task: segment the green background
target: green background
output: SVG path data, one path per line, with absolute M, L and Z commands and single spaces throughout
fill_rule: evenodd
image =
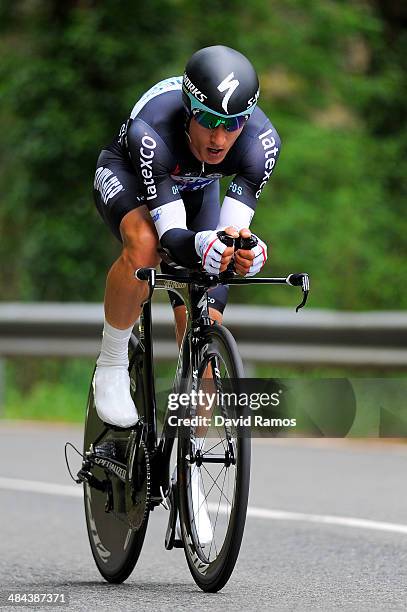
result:
M 313 279 L 310 306 L 346 310 L 399 310 L 407 308 L 407 294 L 404 290 L 407 224 L 405 209 L 407 185 L 406 69 L 407 57 L 407 7 L 400 1 L 267 0 L 186 1 L 182 0 L 29 1 L 0 1 L 0 300 L 5 301 L 102 301 L 106 274 L 120 247 L 97 215 L 92 196 L 94 168 L 100 149 L 111 140 L 141 94 L 158 80 L 182 73 L 187 58 L 200 47 L 213 44 L 227 44 L 246 54 L 259 72 L 261 87 L 260 105 L 281 134 L 283 145 L 278 165 L 259 202 L 252 228 L 272 247 L 266 273 L 277 275 L 304 269 Z M 22 398 L 38 398 L 39 407 L 56 403 L 49 412 L 59 416 L 58 402 L 77 405 L 90 374 L 91 362 L 46 361 L 28 367 L 25 360 L 15 359 L 7 364 L 7 406 L 21 406 Z M 230 292 L 230 301 L 292 306 L 292 294 L 286 290 L 259 288 Z M 60 397 L 69 392 L 74 399 L 62 401 Z M 62 387 L 57 394 L 52 384 Z

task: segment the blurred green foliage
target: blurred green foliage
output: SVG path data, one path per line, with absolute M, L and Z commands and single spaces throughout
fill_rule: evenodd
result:
M 90 0 L 18 0 L 12 3 L 0 0 L 0 191 L 0 258 L 2 265 L 0 295 L 2 300 L 102 300 L 106 272 L 120 247 L 96 214 L 92 198 L 93 173 L 99 150 L 111 140 L 139 96 L 156 81 L 181 72 L 189 55 L 202 46 L 221 43 L 232 46 L 247 54 L 260 73 L 262 106 L 282 136 L 283 148 L 277 169 L 260 200 L 253 227 L 273 248 L 266 272 L 280 274 L 302 269 L 310 272 L 314 285 L 311 306 L 350 309 L 398 309 L 407 307 L 407 294 L 402 291 L 406 253 L 407 217 L 404 210 L 407 171 L 406 84 L 407 43 L 406 20 L 400 3 L 359 0 L 268 0 L 202 0 L 192 3 L 185 0 L 94 1 Z M 231 299 L 278 304 L 293 303 L 288 291 L 258 288 L 243 292 L 231 292 Z
M 64 358 L 56 359 L 21 357 L 7 359 L 5 371 L 5 390 L 4 405 L 0 406 L 0 417 L 10 419 L 49 420 L 84 423 L 87 397 L 94 367 L 94 360 L 89 358 Z M 372 390 L 367 394 L 359 410 L 355 431 L 363 436 L 377 429 L 378 408 L 390 406 L 392 412 L 401 410 L 403 415 L 407 413 L 405 395 L 401 395 L 405 387 L 406 373 L 402 371 L 359 369 L 353 372 L 347 367 L 327 367 L 321 368 L 269 365 L 252 366 L 246 375 L 257 378 L 291 381 L 297 386 L 311 389 L 306 398 L 310 407 L 316 410 L 325 404 L 315 400 L 316 395 L 312 390 L 314 382 L 318 386 L 327 379 L 338 380 L 338 384 L 349 379 L 356 388 L 366 385 Z M 155 385 L 157 397 L 158 419 L 163 418 L 168 403 L 168 392 L 172 387 L 176 360 L 155 362 Z M 399 385 L 399 396 L 396 403 L 394 390 Z

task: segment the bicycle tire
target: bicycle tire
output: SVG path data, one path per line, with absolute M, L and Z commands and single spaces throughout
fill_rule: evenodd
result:
M 214 560 L 210 561 L 210 552 L 205 556 L 192 526 L 196 516 L 191 503 L 191 493 L 188 486 L 191 476 L 191 465 L 188 466 L 191 448 L 190 437 L 190 428 L 181 425 L 178 436 L 178 458 L 177 462 L 178 492 L 178 503 L 182 536 L 185 554 L 190 571 L 196 583 L 204 592 L 218 592 L 228 581 L 236 564 L 243 536 L 246 517 L 250 479 L 250 470 L 251 450 L 250 431 L 247 427 L 237 432 L 236 447 L 237 454 L 236 460 L 234 504 L 231 508 L 229 521 L 225 531 L 225 538 L 221 549 Z M 205 349 L 202 353 L 207 356 L 202 359 L 199 378 L 201 381 L 205 363 L 216 358 L 225 364 L 228 377 L 239 379 L 244 377 L 243 364 L 235 341 L 231 333 L 225 327 L 214 324 L 203 330 Z M 183 414 L 187 419 L 191 414 L 190 407 L 186 407 Z
M 127 579 L 132 572 L 138 560 L 143 545 L 148 522 L 149 511 L 147 511 L 145 520 L 139 530 L 133 530 L 116 516 L 109 512 L 105 512 L 106 493 L 103 493 L 84 483 L 84 500 L 86 523 L 89 540 L 93 557 L 100 573 L 107 582 L 114 583 L 121 583 Z M 84 438 L 84 452 L 88 451 L 90 445 L 103 431 L 106 427 L 97 415 L 94 401 L 93 386 L 91 383 L 87 405 Z M 129 369 L 132 389 L 133 393 L 136 385 L 138 356 L 140 356 L 140 351 L 136 338 L 132 337 L 129 344 L 130 365 Z M 104 479 L 104 470 L 98 466 L 94 466 L 91 472 L 99 479 Z M 128 435 L 124 430 L 123 439 Z

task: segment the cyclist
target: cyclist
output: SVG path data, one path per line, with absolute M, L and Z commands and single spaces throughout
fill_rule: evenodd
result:
M 141 267 L 156 267 L 160 261 L 157 251 L 158 241 L 186 267 L 194 267 L 200 262 L 207 271 L 215 274 L 226 269 L 233 256 L 236 271 L 243 276 L 258 273 L 267 259 L 267 247 L 260 238 L 255 249 L 234 251 L 219 240 L 216 232 L 222 229 L 232 236 L 250 236 L 249 227 L 260 195 L 273 171 L 280 152 L 280 137 L 270 121 L 258 107 L 259 85 L 257 74 L 248 59 L 236 50 L 220 45 L 200 49 L 188 61 L 183 77 L 172 77 L 157 83 L 140 98 L 111 144 L 102 150 L 98 159 L 94 183 L 94 196 L 99 213 L 123 246 L 121 254 L 108 273 L 105 296 L 105 317 L 101 351 L 93 380 L 96 410 L 103 421 L 126 428 L 138 422 L 137 410 L 131 398 L 128 368 L 128 342 L 147 292 L 146 283 L 134 279 L 134 271 Z M 227 298 L 227 287 L 219 286 L 209 291 L 210 317 L 220 323 Z M 173 292 L 170 297 L 174 310 L 177 340 L 181 342 L 186 322 L 185 306 Z M 222 205 L 220 205 L 219 178 L 233 176 Z M 168 271 L 167 265 L 161 263 L 162 271 Z
M 157 245 L 159 240 L 184 266 L 193 267 L 201 261 L 204 268 L 213 273 L 223 272 L 233 255 L 231 247 L 226 248 L 217 238 L 216 231 L 226 228 L 231 235 L 250 235 L 249 227 L 261 192 L 273 172 L 280 150 L 280 139 L 274 127 L 257 105 L 259 87 L 257 74 L 248 59 L 237 51 L 224 46 L 214 46 L 200 49 L 188 61 L 183 78 L 175 77 L 159 82 L 143 95 L 111 144 L 103 149 L 98 159 L 94 185 L 95 202 L 99 213 L 123 246 L 122 253 L 108 273 L 105 297 L 105 318 L 102 345 L 94 379 L 96 408 L 101 420 L 124 428 L 137 422 L 137 412 L 130 395 L 127 346 L 133 327 L 140 314 L 142 301 L 146 296 L 146 283 L 134 279 L 134 269 L 158 265 Z M 255 275 L 266 262 L 267 246 L 260 240 L 252 251 L 239 251 L 234 255 L 236 270 L 241 275 Z M 210 316 L 220 323 L 227 298 L 227 287 L 219 286 L 210 291 Z M 173 292 L 171 297 L 176 323 L 178 340 L 182 337 L 185 326 L 185 308 Z M 221 207 L 219 197 L 219 179 L 224 176 L 234 176 Z

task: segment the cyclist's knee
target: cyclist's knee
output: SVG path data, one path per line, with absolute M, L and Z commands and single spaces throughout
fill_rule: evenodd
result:
M 160 263 L 160 258 L 157 252 L 158 242 L 157 234 L 151 221 L 147 219 L 139 219 L 134 223 L 121 224 L 121 231 L 123 242 L 123 248 L 122 257 L 135 269 L 142 267 L 155 267 Z
M 209 314 L 210 318 L 214 323 L 215 321 L 219 324 L 222 324 L 223 318 L 223 313 L 216 309 L 210 307 L 209 310 Z

